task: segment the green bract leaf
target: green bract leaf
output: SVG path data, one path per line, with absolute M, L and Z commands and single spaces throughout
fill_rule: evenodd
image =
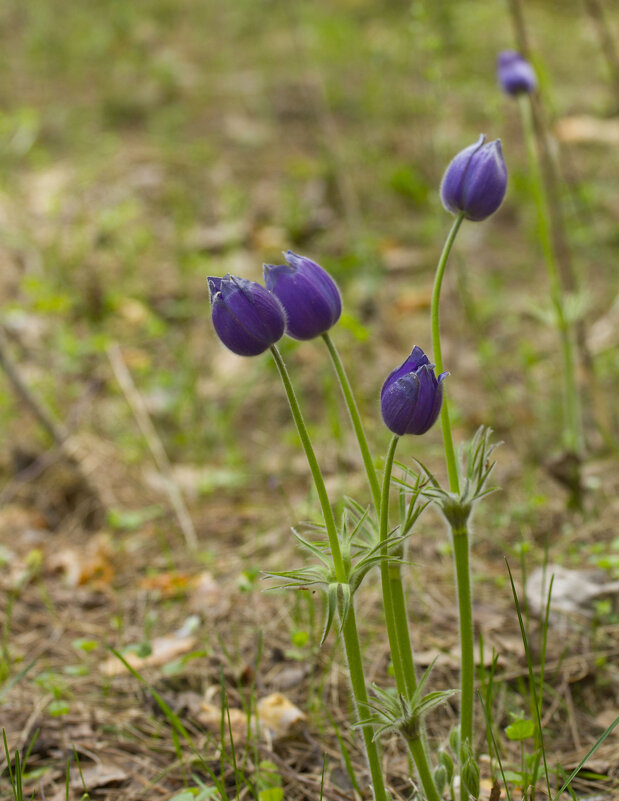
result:
M 466 527 L 475 503 L 498 488 L 487 488 L 486 484 L 494 467 L 495 463 L 489 460 L 497 444 L 490 444 L 489 439 L 493 430 L 482 426 L 477 431 L 470 443 L 460 451 L 460 467 L 461 489 L 459 495 L 443 489 L 435 477 L 422 463 L 418 462 L 427 476 L 430 485 L 421 491 L 425 497 L 437 503 L 454 532 L 462 531 Z
M 432 709 L 446 702 L 456 691 L 452 690 L 432 692 L 424 696 L 423 691 L 436 660 L 435 659 L 421 678 L 415 691 L 410 698 L 372 685 L 372 689 L 376 698 L 368 702 L 367 707 L 373 713 L 366 719 L 359 722 L 356 726 L 373 725 L 377 727 L 373 739 L 376 740 L 384 731 L 397 731 L 408 741 L 414 740 L 420 736 L 420 723 L 422 718 Z

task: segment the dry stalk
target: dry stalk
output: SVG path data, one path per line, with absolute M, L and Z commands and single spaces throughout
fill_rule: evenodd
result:
M 137 389 L 124 360 L 118 343 L 114 343 L 107 348 L 107 354 L 116 379 L 132 411 L 139 428 L 146 442 L 165 485 L 171 503 L 188 547 L 193 550 L 197 549 L 198 541 L 194 526 L 180 489 L 173 476 L 170 462 L 162 442 L 158 435 L 143 398 Z

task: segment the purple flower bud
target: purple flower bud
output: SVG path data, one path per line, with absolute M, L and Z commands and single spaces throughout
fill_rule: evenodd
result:
M 444 207 L 454 214 L 464 213 L 465 218 L 474 221 L 484 220 L 498 209 L 505 195 L 507 183 L 507 173 L 499 139 L 485 145 L 485 135 L 481 135 L 477 143 L 464 149 L 452 160 L 444 174 L 440 189 L 441 199 Z
M 443 397 L 442 382 L 449 373 L 445 372 L 436 377 L 434 368 L 421 348 L 415 346 L 406 361 L 389 375 L 381 389 L 381 408 L 383 419 L 387 427 L 396 435 L 413 434 L 421 435 L 428 431 L 437 419 L 440 411 Z
M 246 279 L 227 274 L 224 278 L 208 277 L 213 323 L 216 333 L 224 344 L 237 355 L 252 356 L 262 353 L 282 337 L 285 327 L 285 316 L 283 308 L 277 299 L 260 284 Z
M 497 58 L 497 75 L 499 84 L 503 91 L 508 94 L 514 96 L 523 93 L 533 93 L 537 87 L 537 79 L 533 68 L 529 62 L 519 53 L 515 51 L 502 51 Z
M 339 290 L 330 275 L 314 261 L 289 251 L 284 254 L 287 265 L 264 265 L 264 277 L 267 288 L 279 299 L 286 312 L 286 331 L 291 337 L 301 340 L 309 340 L 329 330 L 339 319 L 342 308 Z

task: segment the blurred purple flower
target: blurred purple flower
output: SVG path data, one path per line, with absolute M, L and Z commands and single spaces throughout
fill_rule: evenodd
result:
M 283 308 L 277 299 L 260 284 L 246 279 L 227 274 L 224 278 L 208 277 L 213 323 L 216 332 L 223 344 L 236 354 L 246 356 L 255 356 L 265 351 L 282 337 L 285 329 L 285 316 Z
M 537 79 L 533 67 L 519 52 L 508 50 L 500 53 L 497 57 L 497 75 L 499 84 L 503 91 L 508 94 L 514 96 L 524 93 L 533 93 L 537 87 Z
M 311 339 L 329 330 L 340 318 L 342 307 L 340 293 L 333 279 L 321 266 L 309 259 L 289 251 L 284 254 L 287 265 L 264 265 L 264 278 L 267 289 L 275 295 L 284 307 L 286 314 L 286 332 L 295 339 L 304 340 Z
M 387 427 L 396 435 L 412 434 L 421 435 L 428 431 L 436 421 L 440 411 L 443 397 L 442 382 L 449 373 L 445 372 L 436 377 L 434 368 L 421 348 L 415 346 L 406 361 L 389 375 L 381 389 L 381 408 L 383 419 Z
M 440 189 L 441 199 L 444 207 L 453 214 L 464 213 L 465 218 L 474 221 L 484 220 L 498 209 L 505 195 L 507 183 L 507 172 L 499 139 L 485 144 L 485 135 L 481 135 L 477 142 L 458 153 L 448 166 L 443 177 Z

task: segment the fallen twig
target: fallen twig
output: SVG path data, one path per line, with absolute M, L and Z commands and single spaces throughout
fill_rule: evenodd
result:
M 80 461 L 76 456 L 71 443 L 71 426 L 55 421 L 43 404 L 31 391 L 22 377 L 17 366 L 9 354 L 7 336 L 0 325 L 0 365 L 4 371 L 15 394 L 53 440 L 54 446 L 51 450 L 43 455 L 17 476 L 17 481 L 22 482 L 36 478 L 43 470 L 55 461 L 59 454 L 71 465 L 97 502 L 104 508 L 98 491 L 85 471 Z M 5 487 L 0 496 L 0 502 L 4 502 L 14 494 L 11 487 Z M 80 403 L 80 414 L 83 407 Z M 79 414 L 75 416 L 79 419 Z

